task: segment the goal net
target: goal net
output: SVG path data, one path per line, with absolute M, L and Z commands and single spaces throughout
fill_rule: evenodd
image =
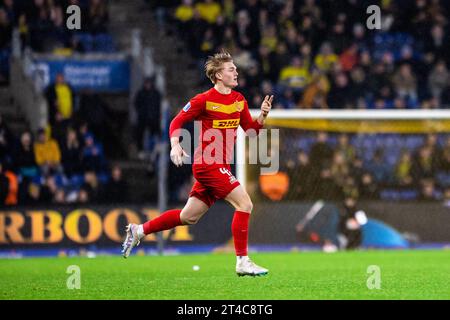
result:
M 397 214 L 393 211 L 401 209 L 367 209 L 370 205 L 385 208 L 387 203 L 402 204 L 429 203 L 441 203 L 450 199 L 450 110 L 413 110 L 409 111 L 387 110 L 339 110 L 335 111 L 273 110 L 269 116 L 259 142 L 245 136 L 242 131 L 238 135 L 236 176 L 249 192 L 254 204 L 252 223 L 251 242 L 272 244 L 314 242 L 323 244 L 324 240 L 336 241 L 336 236 L 346 199 L 353 199 L 359 207 L 364 208 L 369 218 L 374 215 L 382 221 L 410 230 L 410 222 L 403 212 Z M 430 224 L 426 217 L 419 220 L 415 224 L 426 223 L 422 226 Z M 254 112 L 254 117 L 260 112 Z

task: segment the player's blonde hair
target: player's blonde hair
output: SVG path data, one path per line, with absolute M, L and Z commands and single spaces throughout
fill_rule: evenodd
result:
M 227 52 L 224 50 L 220 51 L 222 52 L 217 53 L 212 56 L 209 56 L 205 64 L 205 71 L 206 75 L 211 81 L 214 85 L 217 82 L 216 73 L 220 72 L 223 68 L 223 64 L 227 62 L 232 62 L 233 60 L 231 54 Z

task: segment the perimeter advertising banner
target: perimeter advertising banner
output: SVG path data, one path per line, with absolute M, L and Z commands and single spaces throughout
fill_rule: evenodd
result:
M 39 72 L 44 81 L 45 87 L 54 82 L 57 74 L 63 74 L 67 82 L 73 87 L 75 91 L 86 89 L 103 92 L 125 92 L 129 90 L 130 74 L 130 68 L 128 60 L 124 59 L 111 59 L 106 58 L 100 59 L 80 59 L 68 58 L 66 59 L 36 59 L 34 62 L 34 72 Z
M 150 207 L 142 207 L 130 205 L 121 207 L 110 206 L 62 207 L 55 207 L 33 208 L 19 207 L 12 209 L 0 210 L 0 249 L 52 248 L 57 247 L 66 248 L 95 246 L 99 248 L 104 247 L 116 247 L 122 243 L 125 232 L 125 228 L 128 223 L 142 223 L 159 215 L 158 210 Z M 222 210 L 218 210 L 210 215 L 206 215 L 197 226 L 179 226 L 175 230 L 163 232 L 163 236 L 168 244 L 223 244 L 232 237 L 230 227 L 233 211 L 231 207 L 222 204 Z M 156 235 L 150 235 L 145 238 L 144 243 L 156 243 Z
M 152 207 L 134 205 L 118 206 L 89 205 L 91 206 L 74 206 L 31 208 L 23 207 L 0 209 L 0 250 L 46 248 L 82 248 L 93 246 L 97 248 L 119 248 L 125 233 L 125 226 L 129 223 L 142 223 L 159 215 L 159 211 Z M 373 201 L 360 203 L 360 208 L 365 211 L 369 219 L 376 219 L 395 229 L 401 234 L 413 238 L 419 243 L 450 243 L 450 207 L 441 203 L 433 202 L 424 202 L 410 203 Z M 268 202 L 255 205 L 250 222 L 249 245 L 271 245 L 298 244 L 302 241 L 296 231 L 296 225 L 303 219 L 314 203 L 306 202 Z M 221 246 L 231 240 L 231 225 L 234 209 L 223 202 L 217 202 L 195 226 L 180 226 L 173 230 L 162 233 L 167 245 L 206 245 Z M 337 204 L 327 203 L 309 224 L 309 228 L 325 237 L 332 239 L 336 236 L 340 208 Z M 156 239 L 153 234 L 145 238 L 143 244 L 155 245 Z

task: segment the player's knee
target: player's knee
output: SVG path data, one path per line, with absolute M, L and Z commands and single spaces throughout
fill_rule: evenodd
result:
M 249 199 L 245 199 L 247 200 L 244 200 L 239 203 L 238 202 L 238 207 L 236 209 L 239 211 L 248 212 L 246 213 L 251 213 L 253 209 L 253 204 L 251 200 Z
M 199 220 L 199 218 L 197 217 L 192 216 L 190 217 L 186 217 L 180 216 L 180 219 L 184 226 L 185 225 L 195 225 Z

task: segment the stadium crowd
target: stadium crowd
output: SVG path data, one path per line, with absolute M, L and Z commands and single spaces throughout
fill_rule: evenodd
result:
M 274 108 L 303 108 L 308 109 L 347 108 L 380 109 L 441 108 L 450 106 L 449 35 L 448 17 L 450 13 L 450 2 L 441 0 L 390 0 L 384 1 L 344 0 L 340 1 L 324 0 L 285 1 L 267 0 L 199 0 L 184 0 L 180 1 L 151 1 L 157 9 L 158 16 L 167 26 L 176 25 L 176 33 L 184 42 L 190 54 L 202 68 L 205 57 L 223 48 L 231 52 L 240 72 L 239 89 L 253 106 L 259 106 L 261 97 L 274 92 L 277 97 Z M 382 9 L 381 30 L 370 30 L 366 27 L 367 7 L 377 3 Z
M 294 200 L 314 199 L 339 200 L 349 197 L 356 199 L 409 200 L 428 200 L 433 201 L 450 199 L 450 136 L 426 135 L 410 135 L 406 137 L 395 135 L 378 137 L 384 143 L 382 147 L 378 146 L 376 142 L 377 137 L 366 136 L 360 137 L 344 134 L 329 134 L 325 132 L 320 132 L 315 135 L 307 132 L 302 134 L 302 148 L 280 150 L 281 167 L 279 173 L 272 177 L 260 178 L 259 182 L 262 194 L 273 200 L 287 199 Z M 394 155 L 392 149 L 398 149 Z M 403 144 L 403 149 L 397 146 Z
M 48 87 L 46 91 L 49 108 L 49 126 L 38 130 L 35 134 L 29 131 L 22 132 L 19 136 L 14 136 L 6 123 L 0 118 L 0 204 L 10 205 L 25 204 L 44 204 L 55 203 L 59 204 L 113 201 L 120 203 L 127 201 L 127 183 L 123 177 L 121 168 L 117 165 L 110 166 L 104 151 L 104 143 L 111 143 L 111 134 L 107 133 L 108 128 L 106 119 L 103 113 L 107 108 L 99 96 L 91 93 L 82 94 L 80 98 L 79 107 L 74 111 L 74 94 L 70 86 L 65 81 L 61 74 L 56 77 L 56 82 Z
M 50 52 L 67 55 L 76 52 L 111 52 L 115 50 L 112 38 L 108 33 L 108 9 L 106 0 L 0 0 L 0 83 L 7 83 L 9 76 L 9 60 L 12 48 L 12 30 L 17 28 L 23 46 L 30 46 L 35 52 Z M 69 30 L 66 26 L 66 20 L 69 16 L 66 12 L 66 8 L 71 5 L 78 5 L 81 10 L 81 30 Z

